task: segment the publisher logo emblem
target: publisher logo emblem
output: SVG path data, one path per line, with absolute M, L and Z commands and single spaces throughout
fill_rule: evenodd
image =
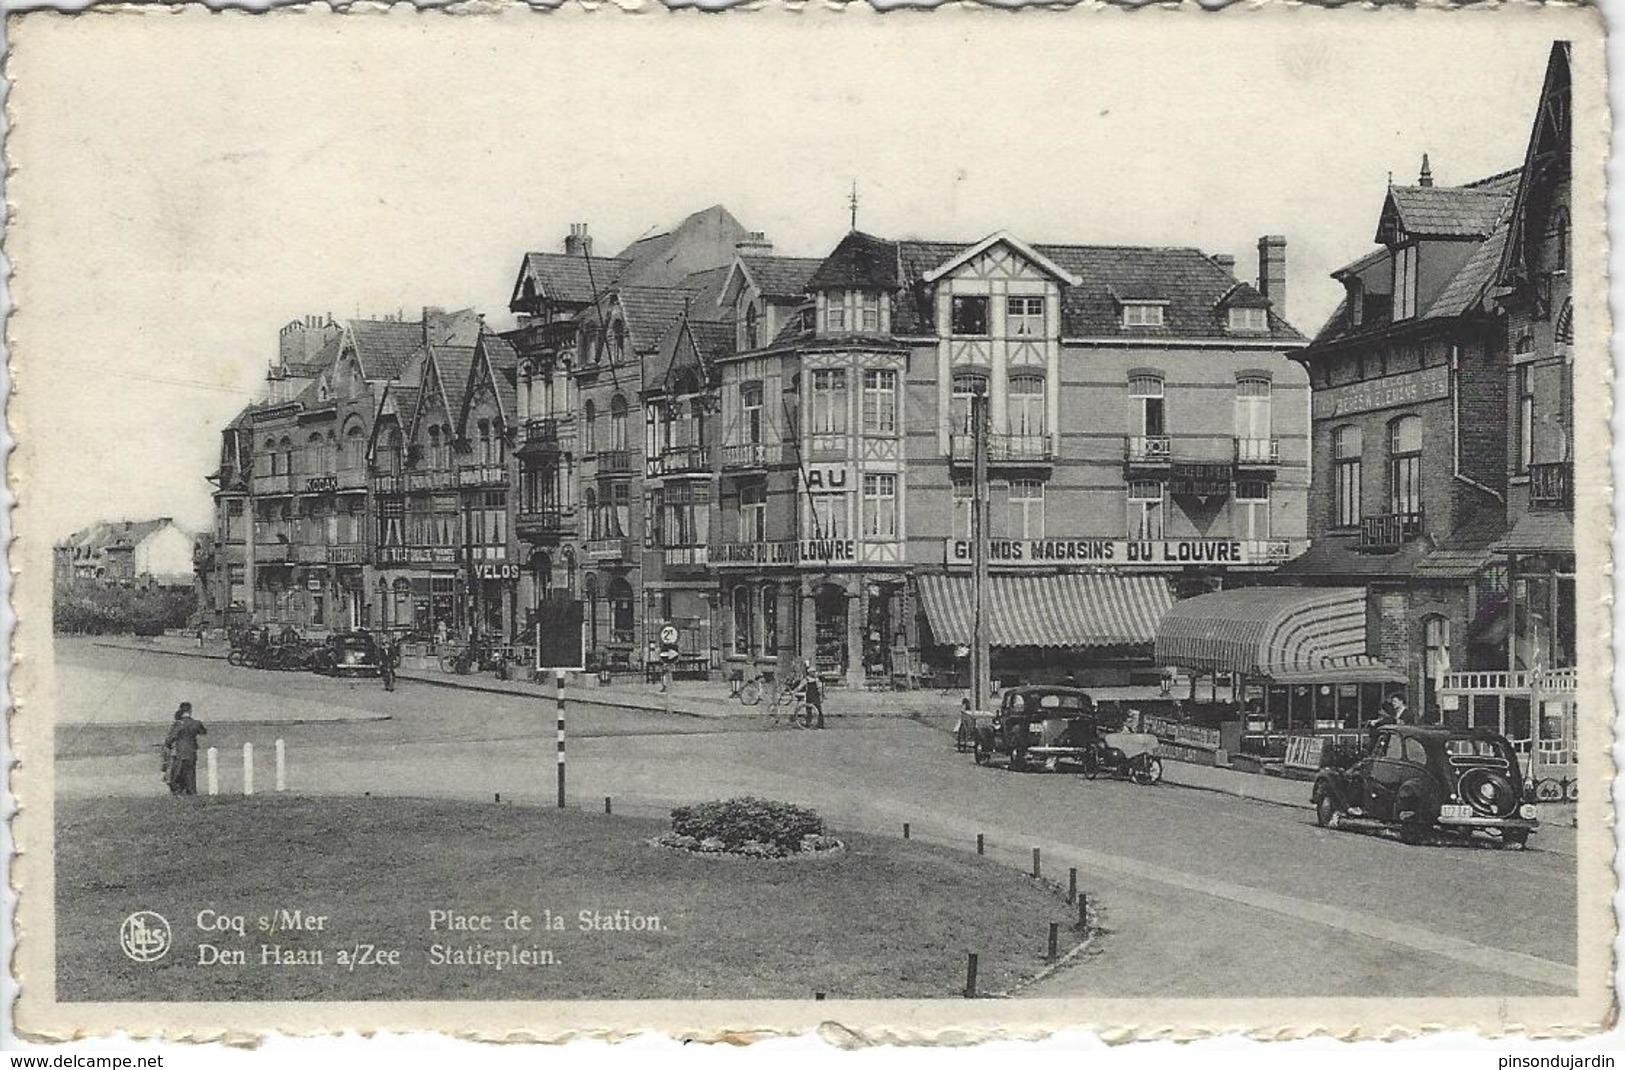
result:
M 163 958 L 171 947 L 172 937 L 168 922 L 162 915 L 149 911 L 137 911 L 126 918 L 120 927 L 120 946 L 126 956 L 137 962 L 152 962 Z

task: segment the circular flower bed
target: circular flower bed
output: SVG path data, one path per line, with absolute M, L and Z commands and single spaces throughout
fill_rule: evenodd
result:
M 815 810 L 751 796 L 673 809 L 672 830 L 651 841 L 661 847 L 702 855 L 766 860 L 826 854 L 841 849 L 841 842 L 824 834 L 822 820 Z

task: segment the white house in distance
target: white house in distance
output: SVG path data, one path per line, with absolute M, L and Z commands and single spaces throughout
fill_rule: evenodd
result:
M 128 583 L 147 578 L 162 585 L 191 585 L 193 577 L 194 535 L 179 526 L 169 516 L 148 520 L 99 522 L 74 533 L 54 546 L 55 578 Z

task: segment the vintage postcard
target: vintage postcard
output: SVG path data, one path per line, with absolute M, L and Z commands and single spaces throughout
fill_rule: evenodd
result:
M 843 1037 L 916 1044 L 1084 1028 L 1114 1037 L 1410 1035 L 1436 1029 L 1581 1037 L 1614 1020 L 1609 400 L 1604 170 L 1610 128 L 1601 15 L 1557 4 L 1456 11 L 1258 7 L 1243 10 L 734 10 L 298 8 L 257 15 L 187 6 L 13 16 L 7 76 L 13 549 L 18 1031 L 35 1039 L 128 1033 L 177 1039 L 385 1029 L 496 1038 L 765 1035 L 839 1026 Z

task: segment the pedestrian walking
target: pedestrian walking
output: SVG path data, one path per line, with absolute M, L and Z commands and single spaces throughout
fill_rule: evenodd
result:
M 378 646 L 381 678 L 386 691 L 391 692 L 395 691 L 396 671 L 400 655 L 399 643 L 397 637 L 386 634 Z
M 197 795 L 196 768 L 198 747 L 197 737 L 207 733 L 206 727 L 192 717 L 192 706 L 190 702 L 181 702 L 174 716 L 174 720 L 164 743 L 165 751 L 169 755 L 168 772 L 171 793 L 178 795 Z
M 806 707 L 806 723 L 808 727 L 822 729 L 826 727 L 824 718 L 822 684 L 813 662 L 809 660 L 806 664 L 806 672 L 803 688 L 803 701 Z

